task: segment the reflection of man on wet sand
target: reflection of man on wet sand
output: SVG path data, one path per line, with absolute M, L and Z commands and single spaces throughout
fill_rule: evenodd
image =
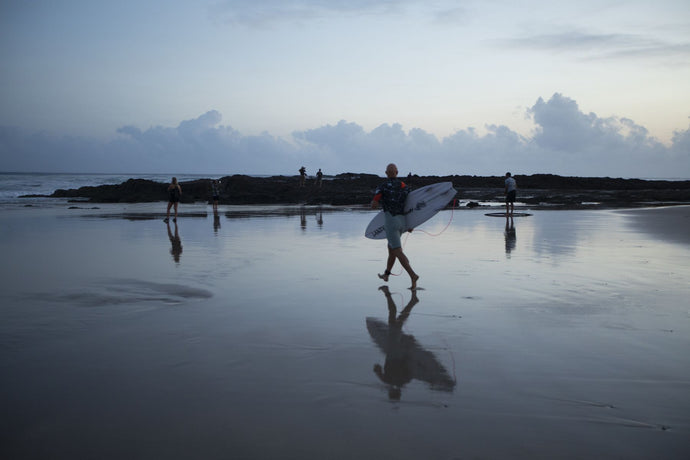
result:
M 508 255 L 515 249 L 516 245 L 516 233 L 512 216 L 511 218 L 506 217 L 506 222 L 504 235 L 505 237 L 505 250 Z
M 214 211 L 213 224 L 213 229 L 216 234 L 221 227 L 220 217 L 217 211 L 218 210 Z
M 303 207 L 304 206 L 300 207 L 300 226 L 303 231 L 306 230 L 307 225 L 306 212 L 305 208 Z
M 178 263 L 180 262 L 180 256 L 182 252 L 182 246 L 177 224 L 175 221 L 174 225 L 175 229 L 174 236 L 169 223 L 167 223 L 167 227 L 168 235 L 172 245 L 171 252 L 173 256 L 174 261 Z
M 388 325 L 373 318 L 366 318 L 367 328 L 372 338 L 386 355 L 385 365 L 375 364 L 374 371 L 381 381 L 388 385 L 389 399 L 394 400 L 400 400 L 402 387 L 413 379 L 423 380 L 430 384 L 433 390 L 452 391 L 455 386 L 455 382 L 433 354 L 421 347 L 413 336 L 402 332 L 402 326 L 409 316 L 412 309 L 419 301 L 416 291 L 412 291 L 412 296 L 410 301 L 404 309 L 397 316 L 397 308 L 389 290 L 386 285 L 379 288 L 385 295 L 389 312 Z

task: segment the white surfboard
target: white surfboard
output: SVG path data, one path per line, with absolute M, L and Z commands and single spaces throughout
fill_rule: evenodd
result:
M 442 182 L 422 187 L 410 192 L 405 200 L 406 222 L 407 228 L 413 229 L 430 219 L 447 205 L 455 196 L 457 192 L 453 187 L 452 182 Z M 384 224 L 385 218 L 382 210 L 374 217 L 365 230 L 365 237 L 372 239 L 382 239 L 386 238 Z

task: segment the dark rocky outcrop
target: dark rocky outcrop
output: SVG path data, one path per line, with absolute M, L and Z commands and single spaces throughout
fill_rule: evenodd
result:
M 515 176 L 519 187 L 518 201 L 534 207 L 542 206 L 566 208 L 611 207 L 637 206 L 655 204 L 690 204 L 690 181 L 675 181 L 581 177 L 568 177 L 545 174 Z M 324 179 L 322 186 L 317 188 L 314 180 L 308 180 L 305 187 L 300 187 L 298 176 L 274 176 L 265 178 L 242 175 L 227 176 L 221 179 L 220 203 L 238 205 L 253 204 L 367 205 L 370 201 L 376 186 L 385 179 L 376 175 L 368 174 L 346 173 Z M 96 203 L 126 203 L 167 201 L 167 184 L 141 179 L 132 179 L 117 185 L 106 185 L 67 190 L 56 190 L 51 197 L 79 198 Z M 437 182 L 451 181 L 459 192 L 457 198 L 478 204 L 484 201 L 499 201 L 503 199 L 503 176 L 421 176 L 413 175 L 403 179 L 414 188 Z M 210 198 L 210 179 L 180 182 L 183 192 L 181 199 L 182 203 L 207 202 Z

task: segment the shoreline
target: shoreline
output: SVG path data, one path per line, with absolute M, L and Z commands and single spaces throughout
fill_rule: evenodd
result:
M 521 205 L 515 207 L 516 219 L 522 218 L 519 214 L 531 215 L 531 211 L 608 211 L 627 217 L 634 230 L 652 235 L 658 239 L 684 244 L 690 244 L 690 204 L 686 203 L 670 204 L 616 206 L 580 207 L 552 206 L 531 206 Z M 87 201 L 70 200 L 62 206 L 45 206 L 28 204 L 16 209 L 28 212 L 53 210 L 63 215 L 79 214 L 84 218 L 122 219 L 134 221 L 153 220 L 162 220 L 166 215 L 166 202 L 110 203 L 95 203 Z M 241 219 L 251 217 L 283 217 L 321 215 L 346 212 L 365 213 L 373 213 L 378 212 L 365 205 L 293 204 L 250 204 L 234 205 L 220 204 L 218 215 L 228 219 Z M 178 213 L 179 219 L 207 219 L 215 215 L 206 202 L 182 203 Z M 487 211 L 504 212 L 504 205 L 470 207 L 456 205 L 455 207 L 449 206 L 445 211 L 487 214 Z

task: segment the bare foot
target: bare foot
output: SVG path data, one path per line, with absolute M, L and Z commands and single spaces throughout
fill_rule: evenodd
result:
M 417 288 L 416 284 L 418 279 L 419 279 L 419 275 L 415 274 L 416 275 L 411 276 L 412 284 L 410 288 L 412 290 L 416 290 Z
M 384 281 L 384 282 L 388 282 L 389 276 L 390 276 L 390 272 L 386 270 L 384 273 L 385 274 L 378 274 L 378 277 Z
M 410 302 L 408 305 L 411 309 L 411 306 L 416 305 L 419 301 L 416 290 L 412 290 L 412 294 Z

